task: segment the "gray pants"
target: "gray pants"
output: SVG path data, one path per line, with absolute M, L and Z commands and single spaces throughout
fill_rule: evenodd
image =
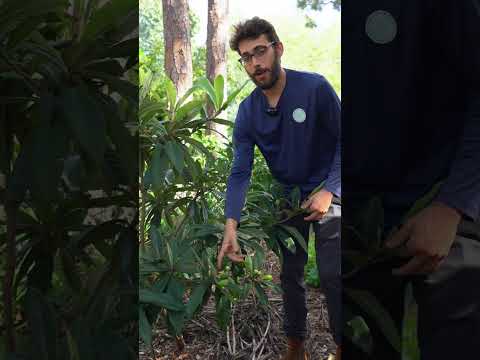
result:
M 341 314 L 341 247 L 340 238 L 341 216 L 340 206 L 333 203 L 327 214 L 318 222 L 313 222 L 315 236 L 316 258 L 321 287 L 325 295 L 329 316 L 329 323 L 332 334 L 336 343 L 340 344 L 342 331 Z M 284 315 L 284 331 L 286 335 L 299 338 L 306 338 L 306 321 L 307 317 L 306 292 L 304 281 L 304 267 L 308 259 L 308 255 L 299 244 L 295 241 L 296 251 L 294 255 L 282 243 L 281 248 L 284 257 L 280 278 L 283 291 Z M 290 220 L 285 224 L 294 227 L 303 235 L 308 245 L 309 232 L 312 222 L 303 221 L 303 215 Z

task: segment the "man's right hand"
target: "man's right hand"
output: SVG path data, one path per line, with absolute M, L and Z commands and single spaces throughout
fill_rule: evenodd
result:
M 223 259 L 225 255 L 234 262 L 244 262 L 245 256 L 241 254 L 241 251 L 237 239 L 237 222 L 233 219 L 227 219 L 225 226 L 224 236 L 221 248 L 218 255 L 217 260 L 217 268 L 220 272 L 222 265 Z

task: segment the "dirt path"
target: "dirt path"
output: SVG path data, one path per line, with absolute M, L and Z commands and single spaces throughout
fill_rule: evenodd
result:
M 228 336 L 217 327 L 215 320 L 215 307 L 213 297 L 209 301 L 200 315 L 186 326 L 184 333 L 185 350 L 178 354 L 175 339 L 168 335 L 164 328 L 158 327 L 154 330 L 154 342 L 155 360 L 275 360 L 279 359 L 286 345 L 282 329 L 282 303 L 281 296 L 275 293 L 268 292 L 271 307 L 270 311 L 251 311 L 253 304 L 246 303 L 234 309 L 235 333 L 229 332 Z M 309 311 L 308 316 L 308 337 L 306 347 L 311 356 L 311 360 L 327 360 L 329 354 L 335 351 L 335 345 L 328 329 L 328 315 L 324 296 L 319 289 L 308 287 L 307 307 Z M 278 260 L 274 254 L 270 253 L 267 258 L 266 265 L 266 271 L 273 275 L 273 281 L 278 284 L 280 271 Z M 140 360 L 153 360 L 152 354 L 140 343 Z

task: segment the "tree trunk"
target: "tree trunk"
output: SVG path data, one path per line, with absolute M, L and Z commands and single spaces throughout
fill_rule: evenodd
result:
M 177 97 L 181 97 L 192 85 L 192 76 L 193 72 L 192 63 L 192 57 L 190 39 L 190 26 L 188 0 L 163 0 L 163 18 L 165 49 L 165 70 L 166 74 L 173 82 L 177 90 Z
M 224 95 L 224 100 L 226 97 L 227 71 L 227 47 L 228 19 L 228 0 L 208 0 L 208 7 L 207 44 L 207 77 L 213 82 L 216 76 L 221 74 L 225 78 Z M 223 140 L 223 138 L 220 134 L 226 135 L 226 130 L 224 126 L 209 122 L 207 132 L 207 134 L 214 134 Z M 209 117 L 213 115 L 213 108 L 209 106 L 208 113 Z

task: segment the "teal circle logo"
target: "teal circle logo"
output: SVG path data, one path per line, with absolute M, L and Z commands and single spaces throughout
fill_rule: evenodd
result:
M 298 108 L 294 110 L 292 115 L 295 122 L 299 123 L 303 123 L 304 122 L 306 118 L 306 114 L 304 110 L 300 108 Z
M 369 15 L 366 21 L 365 29 L 366 33 L 371 40 L 375 43 L 380 44 L 386 44 L 394 40 L 397 34 L 397 23 L 395 19 L 392 14 L 386 11 L 382 10 L 377 10 Z

